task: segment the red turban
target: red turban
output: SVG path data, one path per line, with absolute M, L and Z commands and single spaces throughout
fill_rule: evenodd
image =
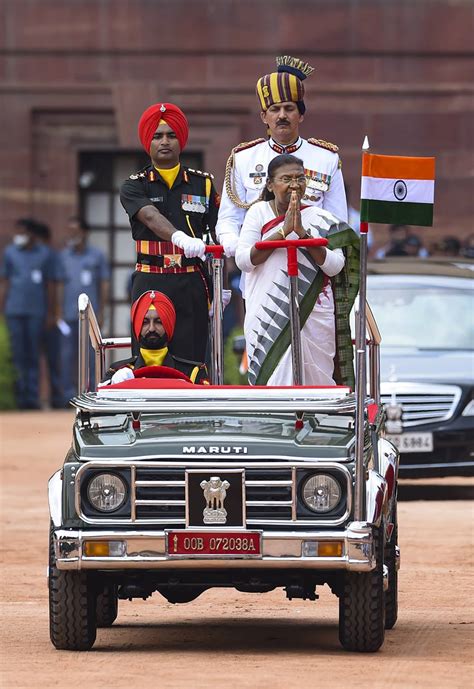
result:
M 160 318 L 165 330 L 169 342 L 173 337 L 176 319 L 176 314 L 174 306 L 170 299 L 163 293 L 155 291 L 148 291 L 143 294 L 132 304 L 131 315 L 133 331 L 137 340 L 139 339 L 145 316 L 152 304 L 154 306 Z
M 160 120 L 164 120 L 175 133 L 179 143 L 181 152 L 187 143 L 189 127 L 186 117 L 179 107 L 170 103 L 156 103 L 145 110 L 140 119 L 138 126 L 138 134 L 143 147 L 149 153 L 152 140 L 158 126 Z

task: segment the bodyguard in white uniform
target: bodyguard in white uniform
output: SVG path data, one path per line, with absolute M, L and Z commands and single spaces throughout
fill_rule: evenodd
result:
M 308 64 L 289 56 L 277 57 L 278 71 L 260 78 L 257 83 L 256 90 L 261 109 L 260 116 L 270 135 L 268 139 L 262 138 L 240 144 L 233 149 L 227 162 L 224 184 L 216 229 L 218 240 L 223 245 L 227 256 L 234 256 L 238 237 L 246 212 L 252 203 L 257 201 L 265 185 L 268 165 L 273 158 L 282 153 L 293 153 L 303 160 L 307 182 L 303 204 L 319 206 L 331 212 L 339 219 L 347 222 L 347 206 L 343 179 L 337 145 L 318 139 L 304 139 L 299 136 L 299 125 L 303 122 L 305 110 L 303 80 L 314 71 Z

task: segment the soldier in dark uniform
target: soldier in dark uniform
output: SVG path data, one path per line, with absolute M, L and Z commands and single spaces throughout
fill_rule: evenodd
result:
M 149 291 L 142 295 L 133 303 L 131 312 L 132 330 L 139 346 L 139 354 L 127 359 L 119 361 L 111 365 L 107 372 L 102 386 L 110 383 L 115 384 L 129 379 L 134 378 L 134 370 L 150 366 L 157 366 L 170 368 L 185 374 L 192 383 L 208 383 L 208 374 L 205 364 L 176 356 L 170 351 L 169 346 L 173 349 L 176 320 L 176 313 L 172 302 L 164 293 Z
M 158 103 L 149 107 L 141 117 L 138 128 L 141 143 L 151 158 L 151 164 L 125 181 L 121 188 L 121 201 L 130 219 L 133 238 L 136 242 L 137 256 L 136 270 L 132 279 L 132 302 L 147 290 L 160 290 L 172 299 L 177 315 L 177 322 L 173 345 L 175 355 L 188 359 L 201 361 L 205 359 L 208 334 L 208 310 L 212 297 L 208 273 L 202 259 L 205 253 L 204 235 L 215 230 L 219 200 L 209 173 L 190 169 L 180 164 L 180 154 L 187 142 L 188 124 L 185 115 L 177 106 L 169 103 Z M 132 350 L 137 353 L 136 342 Z

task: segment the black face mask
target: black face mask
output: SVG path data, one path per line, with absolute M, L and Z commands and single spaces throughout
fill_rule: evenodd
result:
M 139 341 L 138 341 L 141 348 L 151 350 L 156 350 L 164 348 L 168 344 L 168 339 L 166 333 L 161 336 L 155 333 L 149 333 L 145 336 L 140 336 Z

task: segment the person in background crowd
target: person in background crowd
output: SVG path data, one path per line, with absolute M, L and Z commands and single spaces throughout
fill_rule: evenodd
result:
M 241 227 L 249 207 L 258 200 L 266 184 L 268 165 L 273 158 L 283 153 L 294 154 L 303 160 L 306 180 L 306 187 L 303 203 L 320 207 L 330 212 L 340 220 L 347 222 L 347 207 L 338 146 L 320 139 L 302 139 L 299 134 L 299 128 L 304 118 L 305 110 L 303 80 L 314 71 L 312 67 L 297 58 L 284 56 L 277 58 L 278 71 L 260 78 L 257 83 L 256 90 L 261 112 L 260 117 L 270 136 L 236 146 L 232 151 L 227 163 L 221 202 L 216 230 L 219 242 L 223 245 L 227 256 L 234 256 Z
M 170 351 L 176 324 L 176 314 L 173 304 L 169 298 L 161 292 L 148 291 L 143 294 L 133 303 L 131 311 L 131 319 L 132 329 L 139 344 L 139 354 L 128 359 L 114 363 L 108 370 L 104 381 L 101 385 L 118 383 L 134 378 L 134 371 L 143 367 L 154 366 L 165 367 L 179 371 L 187 376 L 191 382 L 196 383 L 208 382 L 208 376 L 205 364 L 177 357 Z
M 9 336 L 13 361 L 16 371 L 16 396 L 17 404 L 20 409 L 40 409 L 39 388 L 39 362 L 42 336 L 45 326 L 51 327 L 54 319 L 54 312 L 50 305 L 54 303 L 53 290 L 53 281 L 55 277 L 55 270 L 51 252 L 38 240 L 37 225 L 32 219 L 25 218 L 17 221 L 13 242 L 5 248 L 0 274 L 2 279 L 2 294 L 5 298 L 4 310 Z
M 464 241 L 462 245 L 461 251 L 461 255 L 464 257 L 474 259 L 474 233 L 468 236 Z
M 428 250 L 424 247 L 422 242 L 418 236 L 410 232 L 409 226 L 404 225 L 394 224 L 389 226 L 389 242 L 375 252 L 375 259 L 382 259 L 386 257 L 415 257 L 426 258 L 429 254 Z
M 389 226 L 389 242 L 375 251 L 375 259 L 382 259 L 388 256 L 406 256 L 407 254 L 403 246 L 408 236 L 409 231 L 406 225 L 393 224 Z
M 121 202 L 130 219 L 132 237 L 136 241 L 137 261 L 132 284 L 132 302 L 145 292 L 151 290 L 163 292 L 172 300 L 177 316 L 176 330 L 173 343 L 175 355 L 186 359 L 205 361 L 208 338 L 209 309 L 212 299 L 209 275 L 203 260 L 206 248 L 204 240 L 208 232 L 214 233 L 219 200 L 209 173 L 191 169 L 181 164 L 180 155 L 187 143 L 189 129 L 187 119 L 179 107 L 170 103 L 156 103 L 145 110 L 140 119 L 138 129 L 140 141 L 151 159 L 150 164 L 124 182 L 120 191 Z M 132 351 L 138 355 L 138 345 L 132 332 Z
M 417 235 L 411 234 L 406 238 L 403 244 L 403 250 L 405 251 L 405 255 L 409 257 L 415 257 L 426 258 L 429 254 L 428 250 L 424 247 L 421 239 Z
M 57 324 L 59 310 L 60 284 L 64 279 L 61 259 L 58 254 L 51 246 L 51 232 L 49 226 L 43 223 L 36 222 L 36 233 L 39 240 L 50 252 L 54 270 L 51 308 L 55 318 L 50 318 L 46 325 L 43 332 L 42 343 L 42 347 L 46 360 L 49 379 L 50 405 L 53 408 L 64 408 L 64 397 L 62 389 L 61 368 L 61 333 Z
M 453 257 L 459 256 L 461 253 L 462 244 L 458 238 L 453 236 L 446 236 L 437 243 L 435 244 L 434 251 L 435 254 L 444 256 Z
M 87 224 L 77 217 L 73 216 L 68 219 L 68 238 L 66 247 L 60 252 L 64 281 L 63 293 L 61 300 L 61 318 L 60 322 L 62 327 L 61 350 L 62 384 L 64 396 L 63 404 L 68 407 L 68 402 L 77 392 L 78 356 L 78 298 L 81 293 L 86 293 L 91 301 L 100 326 L 104 319 L 104 307 L 108 300 L 110 273 L 109 265 L 102 251 L 90 245 L 88 241 L 89 230 Z M 94 360 L 91 356 L 90 380 L 94 380 Z

